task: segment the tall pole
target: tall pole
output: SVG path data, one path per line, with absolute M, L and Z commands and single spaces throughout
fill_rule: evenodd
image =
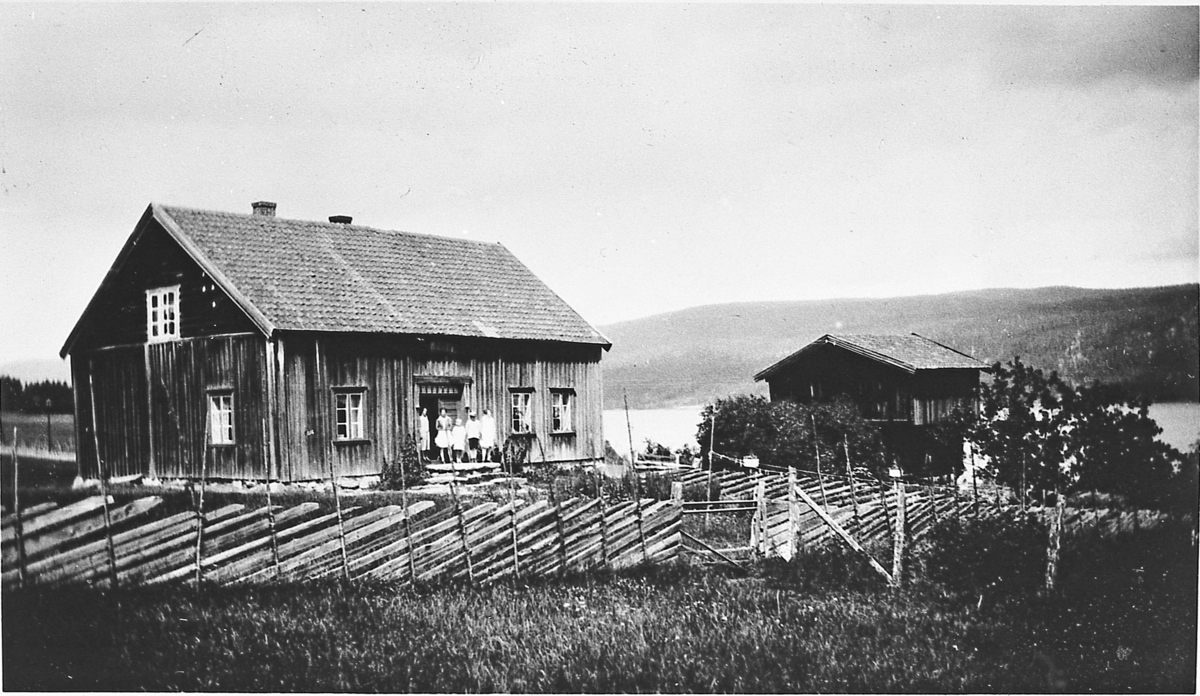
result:
M 200 491 L 196 509 L 197 517 L 197 535 L 195 553 L 195 584 L 198 589 L 202 581 L 202 561 L 203 533 L 205 524 L 204 509 L 204 500 L 206 485 L 206 473 L 211 427 L 212 413 L 206 410 L 209 406 L 206 399 L 205 408 L 205 425 L 202 443 L 202 451 L 200 471 Z
M 630 469 L 633 481 L 633 491 L 639 540 L 642 551 L 643 561 L 647 561 L 647 551 L 643 526 L 640 491 L 640 483 L 634 462 L 634 454 L 631 425 L 628 406 L 627 395 L 623 389 L 623 397 L 627 423 L 627 430 L 630 448 Z
M 19 499 L 19 483 L 18 476 L 19 466 L 17 444 L 18 429 L 14 426 L 12 443 L 13 473 L 13 506 L 14 528 L 18 553 L 18 573 L 20 586 L 24 587 L 26 580 L 25 546 L 23 536 L 23 522 L 21 518 Z
M 96 407 L 93 378 L 94 370 L 94 360 L 89 360 L 88 383 L 93 443 L 101 489 L 101 495 L 103 503 L 103 516 L 106 535 L 106 545 L 109 564 L 111 588 L 116 589 L 118 585 L 118 581 L 114 546 L 111 529 L 111 523 L 108 499 L 106 467 L 104 466 L 100 451 L 96 411 Z
M 816 466 L 818 477 L 819 485 L 822 497 L 822 506 L 828 511 L 825 489 L 821 467 L 821 462 L 817 437 L 815 418 L 815 414 L 810 414 L 812 426 L 813 442 L 814 451 L 816 459 Z
M 326 447 L 330 484 L 334 499 L 342 566 L 343 578 L 349 580 L 350 574 L 346 544 L 345 529 L 339 491 L 335 473 L 333 440 L 332 435 L 327 433 L 329 439 Z
M 275 578 L 279 577 L 279 566 L 278 543 L 275 516 L 272 501 L 271 461 L 272 457 L 267 456 L 265 460 L 265 471 L 266 475 L 265 496 L 268 521 L 268 529 L 271 545 L 271 553 Z M 264 415 L 262 419 L 262 427 L 263 435 L 270 443 L 270 427 L 268 421 L 268 417 Z M 264 455 L 268 452 L 269 448 L 264 448 Z
M 631 425 L 627 398 L 627 394 L 623 389 L 623 395 L 624 407 L 627 424 L 627 432 L 629 445 L 630 461 L 631 470 L 633 469 L 635 462 L 635 454 L 633 444 Z
M 893 583 L 897 586 L 901 583 L 906 540 L 906 505 L 904 484 L 901 478 L 901 470 L 897 467 L 892 467 L 891 472 L 894 483 L 895 492 L 897 499 L 897 517 L 895 526 L 892 575 Z
M 1020 510 L 1023 515 L 1026 511 L 1026 454 L 1023 450 L 1022 455 L 1022 461 L 1020 485 Z
M 979 512 L 979 500 L 976 475 L 977 466 L 975 456 L 975 449 L 973 444 L 970 445 L 971 459 L 971 481 L 972 481 L 974 516 L 976 520 L 978 520 Z
M 706 500 L 710 503 L 706 508 L 704 519 L 704 526 L 707 531 L 711 512 L 712 490 L 714 467 L 714 460 L 713 460 L 715 441 L 715 417 L 717 410 L 715 402 L 710 418 L 710 446 L 708 463 L 709 467 L 707 482 Z
M 846 435 L 843 433 L 843 443 L 846 462 L 846 470 L 850 485 L 853 516 L 856 535 L 861 536 L 862 532 L 861 519 L 860 521 L 856 489 L 856 484 L 851 464 L 850 455 L 848 449 L 848 441 Z

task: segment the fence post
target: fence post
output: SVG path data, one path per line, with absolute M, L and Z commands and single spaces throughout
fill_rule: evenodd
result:
M 636 501 L 636 517 L 639 540 L 642 552 L 642 558 L 644 564 L 648 559 L 647 550 L 645 538 L 642 511 L 642 505 L 640 495 L 638 495 Z
M 408 505 L 407 490 L 407 475 L 404 451 L 400 451 L 399 459 L 401 478 L 401 488 L 402 504 L 405 510 L 404 524 L 408 559 L 410 589 L 415 587 L 416 579 L 415 550 L 412 539 L 411 516 Z M 418 451 L 418 459 L 423 455 Z M 414 446 L 418 446 L 414 440 Z
M 603 566 L 605 570 L 610 570 L 609 546 L 609 542 L 607 522 L 607 506 L 601 490 L 601 496 L 599 497 L 600 511 L 599 522 L 601 537 L 601 545 Z
M 887 535 L 894 538 L 894 527 L 887 504 L 888 492 L 886 483 L 881 479 L 879 479 L 879 491 L 878 493 L 883 516 L 887 530 Z
M 973 494 L 973 511 L 974 519 L 977 521 L 979 517 L 979 495 L 977 485 L 977 466 L 975 454 L 975 448 L 973 443 L 970 444 L 971 474 L 971 478 Z
M 819 448 L 817 438 L 817 433 L 815 419 L 815 414 L 810 414 L 812 426 L 813 442 L 819 486 L 822 498 L 822 506 L 828 511 L 825 486 L 824 485 Z
M 932 515 L 934 526 L 940 522 L 940 516 L 937 507 L 936 487 L 935 487 L 932 475 L 929 476 L 929 492 Z M 931 456 L 926 452 L 926 472 L 930 471 L 931 467 Z
M 766 498 L 766 486 L 764 480 L 759 480 L 755 487 L 756 513 L 756 521 L 758 529 L 758 542 L 756 551 L 762 557 L 766 557 L 769 548 L 768 541 L 766 537 L 767 530 L 766 517 L 767 513 Z
M 636 518 L 639 540 L 642 551 L 642 559 L 644 564 L 648 559 L 643 525 L 642 508 L 640 490 L 640 482 L 634 461 L 636 456 L 633 445 L 631 425 L 628 406 L 627 394 L 623 393 L 624 406 L 627 424 L 627 431 L 630 449 L 630 458 L 629 471 L 632 476 L 633 484 L 633 493 L 636 504 Z
M 711 512 L 712 492 L 714 465 L 715 427 L 716 407 L 714 403 L 714 408 L 710 420 L 710 447 L 708 461 L 708 470 L 706 500 L 710 503 L 706 507 L 704 519 L 704 529 L 707 531 L 709 527 L 709 520 Z
M 465 519 L 462 509 L 461 504 L 456 504 L 456 512 L 458 521 L 458 525 L 469 582 L 473 585 L 475 584 L 475 577 L 470 547 Z
M 905 552 L 906 536 L 905 532 L 906 520 L 906 493 L 900 469 L 893 467 L 891 473 L 894 482 L 895 494 L 897 498 L 897 516 L 894 537 L 892 576 L 893 584 L 898 586 L 902 583 L 903 561 Z
M 671 502 L 677 506 L 682 507 L 683 503 L 683 483 L 675 480 L 671 485 Z
M 275 514 L 273 509 L 271 487 L 272 483 L 271 476 L 271 464 L 268 459 L 265 466 L 266 480 L 266 489 L 265 496 L 268 519 L 268 531 L 271 544 L 271 553 L 275 579 L 279 578 L 279 564 L 278 545 Z M 262 425 L 264 439 L 270 437 L 267 416 L 263 416 Z
M 329 440 L 326 448 L 331 489 L 333 494 L 334 500 L 342 565 L 343 577 L 349 579 L 349 569 L 346 545 L 345 530 L 339 491 L 335 475 L 334 460 L 334 451 L 332 435 L 328 434 Z
M 566 574 L 567 570 L 567 564 L 566 535 L 563 522 L 561 501 L 556 498 L 555 502 L 556 510 L 556 529 L 559 539 L 560 566 L 559 573 L 560 577 Z
M 848 447 L 847 435 L 843 434 L 843 443 L 846 462 L 846 468 L 851 490 L 851 496 L 855 534 L 860 537 L 862 536 L 862 528 L 857 500 L 856 483 L 852 468 Z
M 94 367 L 94 361 L 89 358 L 88 383 L 93 443 L 101 489 L 101 495 L 103 503 L 103 516 L 106 540 L 106 546 L 110 572 L 110 582 L 113 589 L 118 588 L 118 578 L 109 507 L 106 468 L 100 453 L 93 379 Z
M 18 477 L 19 467 L 19 461 L 17 447 L 18 428 L 14 426 L 13 431 L 12 453 L 13 463 L 13 504 L 14 526 L 18 555 L 18 570 L 19 586 L 24 587 L 26 583 L 26 569 L 25 548 L 23 536 L 23 522 L 20 515 L 19 494 L 19 481 Z
M 788 467 L 787 495 L 789 522 L 789 538 L 788 542 L 790 546 L 791 558 L 795 559 L 799 555 L 801 544 L 800 539 L 801 535 L 799 522 L 800 514 L 799 504 L 796 493 L 797 481 L 796 471 L 794 467 Z
M 206 487 L 206 474 L 208 449 L 208 443 L 211 431 L 211 415 L 208 411 L 207 396 L 203 408 L 205 423 L 202 441 L 202 451 L 200 471 L 200 490 L 196 509 L 197 515 L 197 533 L 195 553 L 195 587 L 199 588 L 203 579 L 202 564 L 203 533 L 205 524 L 204 511 L 204 498 Z
M 1047 593 L 1052 592 L 1055 587 L 1058 561 L 1060 551 L 1064 512 L 1065 508 L 1064 497 L 1061 489 L 1056 489 L 1056 505 L 1054 514 L 1052 518 L 1049 533 L 1047 556 L 1047 564 L 1045 578 L 1045 589 Z

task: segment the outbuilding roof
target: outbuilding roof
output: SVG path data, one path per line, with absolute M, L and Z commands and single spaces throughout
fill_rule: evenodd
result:
M 988 370 L 986 364 L 966 354 L 914 333 L 909 335 L 839 335 L 827 334 L 755 375 L 755 381 L 761 381 L 770 377 L 780 370 L 823 346 L 834 346 L 885 364 L 899 368 L 911 373 L 921 370 L 950 369 L 969 369 Z
M 556 341 L 595 344 L 608 348 L 612 344 L 500 244 L 380 229 L 358 225 L 285 219 L 272 216 L 228 213 L 151 204 L 128 244 L 132 243 L 149 217 L 155 219 L 268 335 L 275 330 L 391 333 Z

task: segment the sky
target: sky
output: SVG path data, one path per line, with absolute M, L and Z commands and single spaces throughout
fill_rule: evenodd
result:
M 588 320 L 596 326 L 693 306 L 738 301 L 902 296 L 994 287 L 1135 287 L 1198 282 L 1198 12 L 1195 7 L 732 4 L 0 4 L 0 362 L 54 358 L 149 202 L 248 213 L 253 200 L 275 200 L 280 217 L 322 220 L 339 213 L 369 226 L 501 242 Z

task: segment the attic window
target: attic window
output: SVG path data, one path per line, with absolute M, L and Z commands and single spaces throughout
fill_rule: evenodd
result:
M 159 342 L 173 340 L 180 338 L 179 325 L 179 285 L 147 290 L 147 342 Z

